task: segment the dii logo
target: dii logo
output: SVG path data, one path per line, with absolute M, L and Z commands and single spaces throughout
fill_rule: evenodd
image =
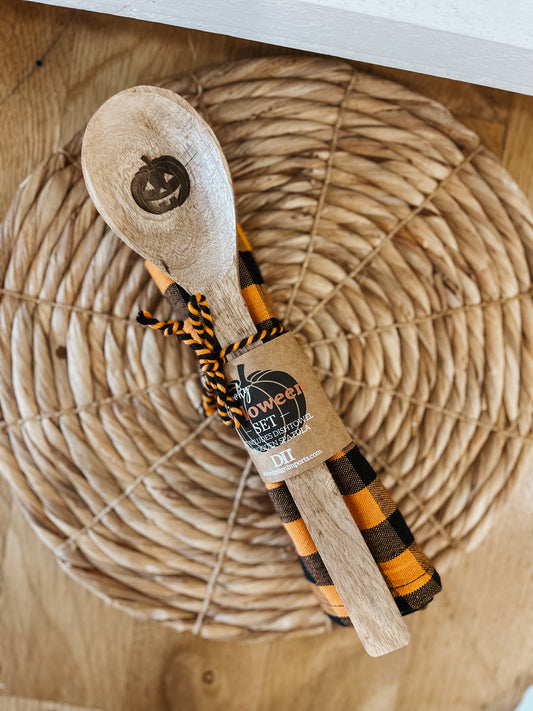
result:
M 273 465 L 277 468 L 285 465 L 295 460 L 295 458 L 290 447 L 276 454 L 270 455 Z
M 306 412 L 306 402 L 303 384 L 284 371 L 271 370 L 255 371 L 247 376 L 244 369 L 244 364 L 239 364 L 237 368 L 238 378 L 229 382 L 228 391 L 246 413 L 247 421 L 237 430 L 247 446 L 255 451 L 264 452 L 285 442 L 299 432 L 304 424 Z

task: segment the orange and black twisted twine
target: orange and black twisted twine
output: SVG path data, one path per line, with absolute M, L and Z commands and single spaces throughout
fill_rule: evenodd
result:
M 165 335 L 174 335 L 195 351 L 197 357 L 203 384 L 202 406 L 207 417 L 217 411 L 225 425 L 238 428 L 247 420 L 242 409 L 228 392 L 226 386 L 223 366 L 227 361 L 227 355 L 261 340 L 274 337 L 284 332 L 282 324 L 263 330 L 224 348 L 220 348 L 215 338 L 211 313 L 206 297 L 201 294 L 196 294 L 190 298 L 187 304 L 190 317 L 184 321 L 169 320 L 164 322 L 154 319 L 148 311 L 140 311 L 137 317 L 139 323 L 160 331 Z

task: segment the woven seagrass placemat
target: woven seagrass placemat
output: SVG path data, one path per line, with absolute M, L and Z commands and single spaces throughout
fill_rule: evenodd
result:
M 297 333 L 327 391 L 353 437 L 391 491 L 419 542 L 441 571 L 488 534 L 494 515 L 529 461 L 532 441 L 533 309 L 531 298 L 533 219 L 524 196 L 496 158 L 442 106 L 395 83 L 361 73 L 347 63 L 325 59 L 277 57 L 230 64 L 164 83 L 188 99 L 212 125 L 225 151 L 233 175 L 239 220 L 247 233 L 283 321 Z M 87 196 L 78 161 L 82 132 L 26 179 L 16 195 L 1 231 L 1 467 L 29 521 L 65 571 L 107 600 L 135 614 L 214 638 L 258 638 L 323 631 L 328 627 L 261 484 L 234 433 L 201 414 L 199 377 L 188 350 L 134 323 L 139 307 L 165 318 L 171 315 L 140 261 L 106 227 Z

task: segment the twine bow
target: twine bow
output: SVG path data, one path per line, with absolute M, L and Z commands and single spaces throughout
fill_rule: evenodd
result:
M 281 324 L 254 334 L 221 349 L 214 334 L 212 316 L 206 297 L 199 293 L 192 296 L 186 305 L 190 315 L 185 321 L 170 320 L 166 321 L 159 321 L 146 311 L 140 311 L 136 320 L 141 324 L 162 332 L 165 336 L 174 335 L 192 349 L 196 354 L 202 378 L 203 389 L 202 406 L 207 417 L 217 411 L 225 425 L 238 429 L 247 419 L 243 410 L 237 403 L 227 389 L 224 372 L 224 365 L 227 361 L 227 355 L 241 348 L 249 346 L 257 341 L 283 333 L 284 329 Z

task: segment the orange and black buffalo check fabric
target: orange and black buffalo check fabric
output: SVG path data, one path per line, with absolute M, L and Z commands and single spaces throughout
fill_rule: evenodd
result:
M 402 615 L 406 615 L 425 607 L 441 589 L 440 577 L 422 551 L 389 493 L 354 443 L 327 460 L 327 466 L 383 575 Z M 313 584 L 323 610 L 336 623 L 348 627 L 351 623 L 336 589 L 293 500 L 286 483 L 265 484 L 276 511 L 293 542 L 306 576 Z M 251 251 L 251 247 L 242 230 L 238 227 L 239 266 L 242 292 L 258 330 L 267 329 L 277 324 L 270 296 Z M 183 315 L 190 295 L 151 264 L 147 262 L 147 268 L 157 284 L 178 313 L 180 319 Z

